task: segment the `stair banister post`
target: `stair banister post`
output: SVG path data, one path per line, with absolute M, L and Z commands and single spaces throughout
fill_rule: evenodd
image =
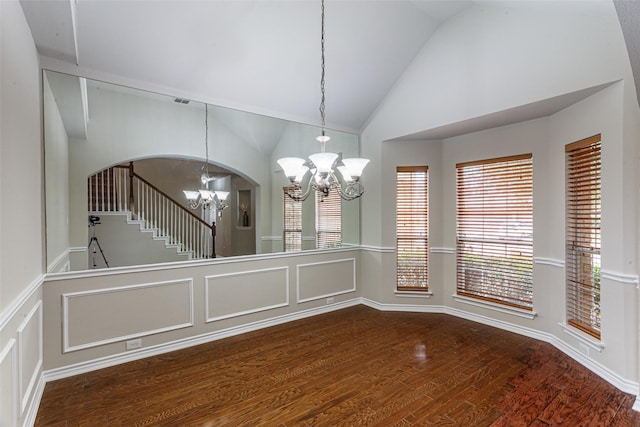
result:
M 212 249 L 211 258 L 216 258 L 215 246 L 216 236 L 216 225 L 215 221 L 212 221 L 211 231 L 212 233 Z
M 133 219 L 135 219 L 136 215 L 135 209 L 134 188 L 134 166 L 133 162 L 129 162 L 129 211 L 131 212 L 132 218 Z

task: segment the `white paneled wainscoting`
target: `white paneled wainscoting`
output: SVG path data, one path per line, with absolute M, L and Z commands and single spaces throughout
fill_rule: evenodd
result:
M 44 389 L 43 372 L 43 314 L 42 287 L 45 276 L 43 275 L 33 280 L 10 306 L 0 314 L 0 426 L 33 425 L 41 396 Z
M 375 295 L 370 282 L 378 272 L 366 271 L 372 259 L 383 266 L 393 262 L 396 253 L 389 248 L 361 247 L 216 259 L 86 271 L 53 273 L 40 278 L 26 290 L 20 299 L 2 318 L 2 346 L 0 350 L 0 375 L 3 385 L 0 400 L 1 425 L 32 425 L 46 382 L 256 330 L 359 304 L 385 311 L 404 311 L 448 314 L 518 333 L 550 343 L 624 392 L 638 394 L 638 380 L 608 363 L 607 354 L 618 344 L 605 340 L 589 354 L 581 350 L 582 337 L 566 333 L 554 305 L 536 304 L 537 317 L 530 319 L 508 315 L 486 308 L 457 303 L 451 295 L 452 284 L 431 286 L 432 298 L 396 296 L 391 292 Z M 637 277 L 608 271 L 604 278 L 609 287 L 623 297 L 636 292 Z M 539 258 L 535 260 L 536 274 L 546 281 L 558 279 L 564 274 L 562 260 Z M 440 251 L 433 254 L 444 257 L 455 257 L 455 251 Z M 444 274 L 444 283 L 452 278 Z
M 44 377 L 48 381 L 267 327 L 361 303 L 358 276 L 360 248 L 350 247 L 341 249 L 214 259 L 86 271 L 49 274 L 44 288 L 45 314 L 45 331 L 44 338 L 45 358 Z

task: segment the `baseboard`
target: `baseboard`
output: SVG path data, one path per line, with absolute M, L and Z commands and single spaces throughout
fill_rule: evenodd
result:
M 410 312 L 433 313 L 444 313 L 445 306 L 433 305 L 422 305 L 400 304 L 384 304 L 362 297 L 361 301 L 363 305 L 376 309 L 380 311 L 391 311 Z
M 361 304 L 359 297 L 350 300 L 284 315 L 233 327 L 213 332 L 158 345 L 108 356 L 59 368 L 48 370 L 43 373 L 44 383 L 77 375 L 112 366 L 191 347 L 225 338 L 242 334 L 293 321 Z
M 441 305 L 423 305 L 383 304 L 367 298 L 355 298 L 347 301 L 271 318 L 185 339 L 101 358 L 43 372 L 29 412 L 28 420 L 35 421 L 35 417 L 46 382 L 52 381 L 144 358 L 190 347 L 257 330 L 361 304 L 382 311 L 393 311 L 448 314 L 536 339 L 549 343 L 623 392 L 638 396 L 633 406 L 634 410 L 640 411 L 639 383 L 624 378 L 602 365 L 584 356 L 554 335 L 488 317 Z
M 498 320 L 488 317 L 445 306 L 404 305 L 400 304 L 383 304 L 362 297 L 362 304 L 383 311 L 395 311 L 437 313 L 447 314 L 462 318 L 539 340 L 550 344 L 623 392 L 638 396 L 633 408 L 640 411 L 640 383 L 630 380 L 619 375 L 608 368 L 585 356 L 551 333 L 542 332 L 537 330 Z
M 24 427 L 31 426 L 35 425 L 36 418 L 46 383 L 43 373 L 41 373 L 32 397 L 31 404 L 26 410 L 26 416 L 23 425 Z

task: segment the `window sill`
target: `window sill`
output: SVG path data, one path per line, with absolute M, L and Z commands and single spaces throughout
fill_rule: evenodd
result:
M 397 297 L 416 298 L 430 298 L 434 294 L 430 291 L 417 291 L 401 290 L 403 291 L 396 290 L 394 292 Z
M 528 319 L 534 319 L 537 315 L 536 311 L 531 311 L 509 306 L 491 302 L 489 301 L 479 300 L 474 298 L 453 294 L 452 296 L 456 302 L 458 302 L 488 309 Z
M 605 346 L 602 342 L 579 330 L 565 323 L 559 323 L 564 332 L 571 336 L 575 338 L 582 343 L 601 353 Z

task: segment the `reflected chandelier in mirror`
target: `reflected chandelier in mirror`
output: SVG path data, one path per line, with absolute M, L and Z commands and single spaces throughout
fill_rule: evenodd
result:
M 135 163 L 135 172 L 210 226 L 214 219 L 214 210 L 190 210 L 183 189 L 200 189 L 203 164 L 209 177 L 207 191 L 228 191 L 225 209 L 217 220 L 216 252 L 218 257 L 282 252 L 284 248 L 283 189 L 291 184 L 278 167 L 277 160 L 285 155 L 305 157 L 313 153 L 301 141 L 312 139 L 318 132 L 318 127 L 192 101 L 180 103 L 173 97 L 46 70 L 43 74 L 45 181 L 47 250 L 47 272 L 86 270 L 93 265 L 88 248 L 87 214 L 97 214 L 102 222 L 95 230 L 112 268 L 191 259 L 183 253 L 179 256 L 154 255 L 155 249 L 140 249 L 139 242 L 130 240 L 135 233 L 148 235 L 149 245 L 161 245 L 160 252 L 167 252 L 159 233 L 141 232 L 137 222 L 142 206 L 123 218 L 121 226 L 113 224 L 121 213 L 100 209 L 94 212 L 89 208 L 89 178 L 114 168 L 122 169 L 127 176 L 126 164 Z M 340 211 L 341 233 L 339 245 L 359 245 L 360 203 L 342 203 Z M 302 205 L 301 250 L 318 249 L 318 228 L 316 198 L 309 197 Z M 357 157 L 359 153 L 358 135 L 332 131 L 332 150 L 341 157 Z M 165 221 L 171 221 L 164 209 L 153 204 L 164 197 L 135 198 Z M 203 113 L 209 122 L 202 125 Z M 208 141 L 203 153 L 202 140 Z M 126 256 L 128 247 L 134 255 Z

